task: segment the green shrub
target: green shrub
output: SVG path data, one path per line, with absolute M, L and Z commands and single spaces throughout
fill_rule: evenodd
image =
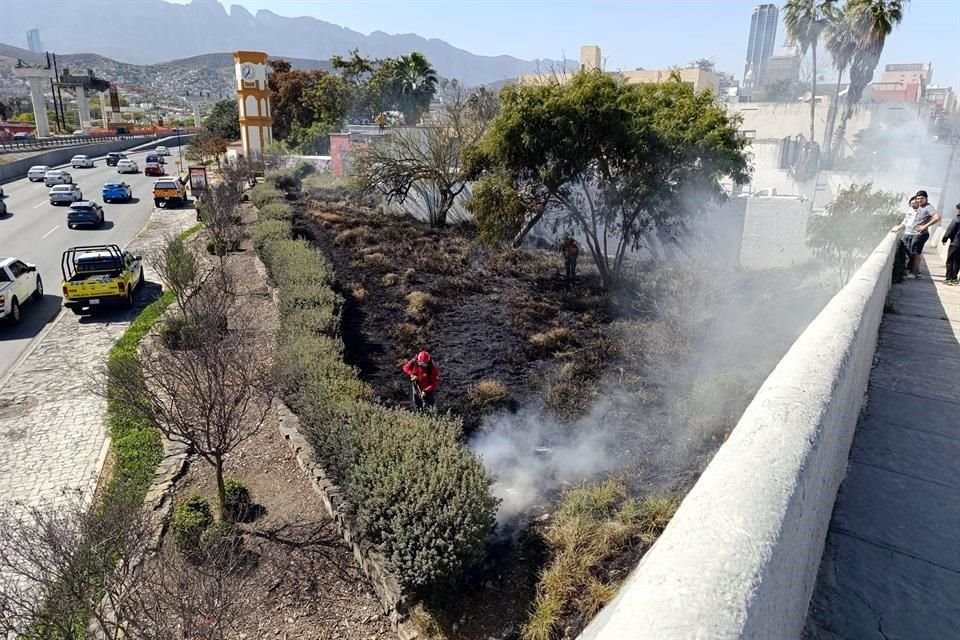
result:
M 231 522 L 222 520 L 212 524 L 202 532 L 198 546 L 204 560 L 208 562 L 230 562 L 242 549 L 242 538 L 240 529 Z
M 250 490 L 241 482 L 234 479 L 228 479 L 225 483 L 225 513 L 222 515 L 225 520 L 232 522 L 240 522 L 245 521 L 250 514 L 253 505 Z
M 292 193 L 300 190 L 301 181 L 291 168 L 268 173 L 265 177 L 265 183 L 281 191 Z
M 259 219 L 264 220 L 281 220 L 288 221 L 292 220 L 294 214 L 293 207 L 287 203 L 283 202 L 269 202 L 259 209 Z
M 261 256 L 268 250 L 268 245 L 276 241 L 281 240 L 289 239 L 292 232 L 292 227 L 290 223 L 286 221 L 273 219 L 275 220 L 263 220 L 258 222 L 253 229 L 252 236 L 255 248 Z
M 205 532 L 214 522 L 212 510 L 209 502 L 200 496 L 194 495 L 178 505 L 174 513 L 171 528 L 177 548 L 187 556 L 195 558 L 202 549 L 202 539 Z
M 284 237 L 287 227 L 265 227 L 280 220 L 262 220 L 254 232 L 256 246 L 280 295 L 281 322 L 276 359 L 277 378 L 287 403 L 297 412 L 320 461 L 344 491 L 359 536 L 384 550 L 403 587 L 424 590 L 453 581 L 482 556 L 493 526 L 496 501 L 490 493 L 490 481 L 478 459 L 458 442 L 463 427 L 458 419 L 439 415 L 422 415 L 374 404 L 372 388 L 358 378 L 356 370 L 343 361 L 343 345 L 339 333 L 342 299 L 333 289 L 334 273 L 327 259 L 305 242 Z
M 159 330 L 159 334 L 161 341 L 166 348 L 172 350 L 189 349 L 197 345 L 201 331 L 193 322 L 179 315 L 168 317 L 162 324 Z
M 259 209 L 268 203 L 285 201 L 285 195 L 271 184 L 261 183 L 251 189 L 247 192 L 251 202 Z

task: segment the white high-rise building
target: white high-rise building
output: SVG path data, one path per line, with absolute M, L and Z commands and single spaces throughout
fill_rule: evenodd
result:
M 778 25 L 779 11 L 775 4 L 762 4 L 754 7 L 752 17 L 744 73 L 744 87 L 758 87 L 765 84 L 768 62 L 772 54 Z
M 39 29 L 36 28 L 26 31 L 28 49 L 34 53 L 43 53 L 43 47 L 41 42 Z

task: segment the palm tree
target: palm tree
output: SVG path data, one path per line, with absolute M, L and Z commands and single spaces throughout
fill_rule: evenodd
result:
M 788 0 L 784 6 L 784 24 L 789 35 L 794 38 L 800 47 L 800 54 L 804 56 L 809 48 L 812 58 L 812 87 L 810 109 L 810 141 L 814 142 L 817 77 L 817 48 L 820 36 L 828 21 L 828 16 L 832 13 L 835 0 Z
M 857 45 L 853 21 L 853 15 L 848 6 L 841 10 L 834 10 L 829 17 L 824 33 L 826 47 L 830 54 L 835 68 L 838 73 L 835 94 L 831 106 L 825 136 L 825 147 L 824 156 L 829 162 L 832 157 L 832 142 L 837 113 L 839 109 L 839 96 L 844 72 L 850 64 L 856 51 Z
M 885 39 L 902 20 L 905 0 L 849 0 L 846 9 L 850 14 L 856 45 L 854 54 L 850 62 L 850 83 L 846 97 L 843 117 L 836 135 L 837 145 L 844 137 L 847 123 L 865 88 L 871 81 L 885 43 Z
M 414 52 L 409 55 L 399 57 L 392 70 L 392 74 L 400 109 L 407 125 L 415 125 L 417 118 L 429 105 L 437 90 L 438 82 L 438 77 L 436 72 L 422 53 Z

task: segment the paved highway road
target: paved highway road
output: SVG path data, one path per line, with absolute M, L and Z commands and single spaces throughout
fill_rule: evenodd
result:
M 22 322 L 18 325 L 0 324 L 0 376 L 4 375 L 47 324 L 53 321 L 61 310 L 61 254 L 69 247 L 79 245 L 113 243 L 123 247 L 143 228 L 153 210 L 152 187 L 155 178 L 142 175 L 146 151 L 126 153 L 139 164 L 142 173 L 118 175 L 115 167 L 108 167 L 103 157 L 96 158 L 95 168 L 75 169 L 64 166 L 82 190 L 84 198 L 96 201 L 104 207 L 106 223 L 99 229 L 68 229 L 66 225 L 67 206 L 52 206 L 48 199 L 48 188 L 38 182 L 30 182 L 25 178 L 2 185 L 8 212 L 6 216 L 0 216 L 0 256 L 20 258 L 36 265 L 44 283 L 45 294 L 42 300 L 24 305 Z M 99 196 L 104 182 L 118 178 L 131 185 L 134 197 L 130 203 L 104 204 Z M 174 155 L 166 157 L 168 174 L 176 174 L 177 150 L 172 149 Z

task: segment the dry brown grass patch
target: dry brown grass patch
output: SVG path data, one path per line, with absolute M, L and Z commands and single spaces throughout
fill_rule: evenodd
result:
M 355 301 L 362 302 L 366 299 L 368 293 L 364 286 L 360 282 L 353 281 L 348 284 L 348 290 Z
M 575 345 L 576 341 L 576 335 L 572 330 L 566 327 L 556 327 L 543 332 L 537 333 L 529 337 L 530 342 L 537 352 L 543 355 L 551 355 Z
M 415 352 L 421 350 L 425 343 L 425 331 L 423 327 L 409 322 L 406 322 L 395 325 L 391 331 L 391 335 L 398 349 L 403 352 Z
M 396 273 L 391 272 L 384 275 L 381 281 L 384 287 L 391 287 L 397 284 L 399 277 Z
M 504 405 L 508 398 L 508 391 L 506 385 L 499 380 L 493 379 L 484 379 L 468 388 L 467 393 L 467 400 L 469 405 L 477 410 L 484 411 L 496 408 Z
M 432 313 L 436 305 L 436 300 L 434 296 L 429 293 L 420 291 L 413 291 L 406 296 L 407 303 L 406 312 L 408 316 L 414 319 L 422 321 L 428 319 Z
M 393 265 L 392 261 L 382 253 L 378 252 L 364 254 L 360 262 L 364 266 L 376 270 L 388 271 Z
M 361 245 L 366 245 L 374 243 L 373 235 L 367 226 L 359 226 L 342 231 L 335 236 L 334 243 L 338 246 Z

